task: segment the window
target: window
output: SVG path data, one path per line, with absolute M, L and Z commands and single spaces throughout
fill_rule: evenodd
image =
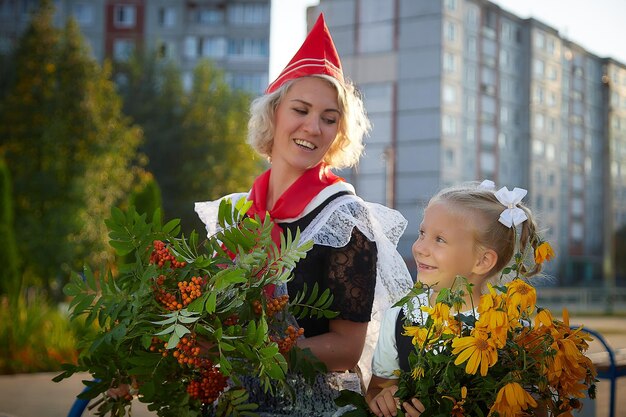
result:
M 479 15 L 479 8 L 473 4 L 468 2 L 466 4 L 465 2 L 466 16 L 466 23 L 467 21 L 469 27 L 474 28 L 478 27 Z
M 576 241 L 582 241 L 583 237 L 583 224 L 579 222 L 573 222 L 571 226 L 571 238 Z
M 445 39 L 450 42 L 454 42 L 456 39 L 456 27 L 455 23 L 451 22 L 447 21 L 449 22 L 446 22 L 444 27 L 445 33 Z
M 192 59 L 197 58 L 199 49 L 199 43 L 197 38 L 192 36 L 189 36 L 185 38 L 184 43 L 184 56 Z
M 455 11 L 457 7 L 457 1 L 455 0 L 446 0 L 445 3 L 447 10 L 451 11 Z
M 506 69 L 510 67 L 510 61 L 511 61 L 509 52 L 506 50 L 502 50 L 501 49 L 499 58 L 500 62 L 500 68 L 502 69 Z
M 269 23 L 269 10 L 266 4 L 244 3 L 240 4 L 235 4 L 228 7 L 228 20 L 230 23 L 241 24 L 247 24 L 260 25 Z
M 540 86 L 536 86 L 533 91 L 533 99 L 534 103 L 541 104 L 545 103 L 544 102 L 544 89 Z
M 228 44 L 228 55 L 232 56 L 251 57 L 267 57 L 269 54 L 268 40 L 266 39 L 242 38 L 244 39 L 229 39 Z
M 172 7 L 161 7 L 158 11 L 158 23 L 160 27 L 171 27 L 175 26 L 176 22 L 176 10 Z
M 242 90 L 258 94 L 262 93 L 268 82 L 268 78 L 267 74 L 263 73 L 253 73 L 249 74 L 245 73 L 237 73 L 227 76 L 227 80 L 233 89 Z
M 495 157 L 492 153 L 482 152 L 480 154 L 480 161 L 481 169 L 482 173 L 486 176 L 492 175 L 495 171 L 496 164 L 495 163 Z
M 444 85 L 443 90 L 443 99 L 445 103 L 452 104 L 456 102 L 457 100 L 455 87 L 450 85 Z
M 442 130 L 445 135 L 452 136 L 456 135 L 457 129 L 456 123 L 456 119 L 453 116 L 449 115 L 444 115 L 442 119 Z
M 540 32 L 536 31 L 534 35 L 534 46 L 539 49 L 544 50 L 546 47 L 546 38 L 544 34 Z
M 500 124 L 504 126 L 506 126 L 509 122 L 509 108 L 504 106 L 501 106 L 500 111 Z
M 472 95 L 467 95 L 466 98 L 466 110 L 468 114 L 475 114 L 476 112 L 476 97 Z
M 548 65 L 547 76 L 548 79 L 553 81 L 557 80 L 558 76 L 558 72 L 556 68 L 555 67 L 550 65 L 549 67 Z
M 170 41 L 157 41 L 157 52 L 159 57 L 172 59 L 176 57 L 175 43 Z
M 539 156 L 543 156 L 544 152 L 544 144 L 542 141 L 538 140 L 534 140 L 532 145 L 533 153 L 534 155 Z
M 196 15 L 196 22 L 200 24 L 206 24 L 206 25 L 222 23 L 224 20 L 224 12 L 220 10 L 216 9 L 209 8 L 205 8 L 198 11 Z
M 533 71 L 534 75 L 542 77 L 544 74 L 545 69 L 545 65 L 543 61 L 539 59 L 535 59 L 533 62 Z
M 73 5 L 72 13 L 74 17 L 79 24 L 84 26 L 93 24 L 93 5 L 85 3 L 77 3 Z
M 477 49 L 478 47 L 477 42 L 477 38 L 473 36 L 468 36 L 467 41 L 467 47 L 468 55 L 471 56 L 475 56 L 477 53 Z
M 444 52 L 443 59 L 443 68 L 446 73 L 454 73 L 456 68 L 455 57 L 454 53 L 448 52 Z
M 136 11 L 135 6 L 129 5 L 116 5 L 114 9 L 114 25 L 117 27 L 122 27 L 129 28 L 135 26 L 136 18 Z
M 545 154 L 546 160 L 550 162 L 555 160 L 556 156 L 556 150 L 554 144 L 547 144 L 545 149 L 546 153 Z
M 535 130 L 539 131 L 543 131 L 545 126 L 545 118 L 543 114 L 536 114 L 534 118 L 534 124 Z
M 202 39 L 201 50 L 201 54 L 203 57 L 220 58 L 225 57 L 227 44 L 226 39 L 222 37 L 211 37 Z
M 119 61 L 127 61 L 133 53 L 135 48 L 135 44 L 133 40 L 125 39 L 115 39 L 113 45 L 113 56 L 114 60 Z

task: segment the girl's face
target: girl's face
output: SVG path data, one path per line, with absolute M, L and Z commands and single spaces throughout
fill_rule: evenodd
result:
M 476 271 L 480 257 L 475 242 L 475 222 L 471 221 L 469 216 L 463 216 L 446 201 L 438 201 L 428 205 L 425 211 L 418 238 L 412 246 L 412 252 L 417 265 L 417 280 L 432 287 L 437 291 L 443 288 L 450 288 L 458 274 L 465 277 L 472 283 L 477 276 Z
M 322 161 L 337 136 L 340 112 L 335 89 L 327 81 L 313 77 L 304 77 L 293 84 L 276 109 L 274 138 L 271 154 L 272 165 L 279 164 L 284 164 L 289 168 L 301 173 Z

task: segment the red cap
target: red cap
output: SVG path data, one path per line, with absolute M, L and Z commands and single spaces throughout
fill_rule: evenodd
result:
M 267 88 L 265 93 L 270 93 L 276 90 L 288 80 L 310 75 L 323 74 L 331 76 L 343 82 L 344 80 L 340 60 L 329 31 L 325 23 L 323 14 L 320 14 L 314 26 L 307 36 L 302 45 L 286 67 L 282 70 L 278 77 Z

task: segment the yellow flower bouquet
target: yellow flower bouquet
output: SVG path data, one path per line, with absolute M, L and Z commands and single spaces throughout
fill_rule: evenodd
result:
M 417 397 L 426 407 L 421 417 L 450 416 L 456 417 L 562 416 L 574 417 L 572 412 L 582 407 L 581 399 L 586 397 L 595 398 L 596 369 L 585 353 L 592 338 L 582 328 L 570 329 L 567 311 L 563 310 L 563 320 L 556 319 L 550 311 L 536 306 L 536 289 L 526 281 L 522 254 L 515 255 L 515 263 L 503 271 L 503 276 L 514 275 L 511 281 L 501 285 L 489 285 L 489 292 L 482 295 L 476 306 L 464 306 L 464 296 L 471 291 L 471 284 L 459 276 L 453 288 L 440 291 L 434 305 L 419 305 L 420 300 L 428 300 L 429 289 L 418 282 L 408 295 L 396 304 L 410 312 L 404 326 L 405 336 L 411 337 L 414 348 L 409 354 L 410 371 L 397 371 L 399 388 L 396 394 L 401 402 Z M 373 416 L 364 401 L 345 392 L 340 400 L 358 407 L 345 416 Z M 552 258 L 554 254 L 549 244 L 544 242 L 535 250 L 534 263 L 539 264 Z M 429 314 L 423 321 L 414 319 L 422 313 Z M 404 416 L 403 411 L 399 409 L 398 416 Z

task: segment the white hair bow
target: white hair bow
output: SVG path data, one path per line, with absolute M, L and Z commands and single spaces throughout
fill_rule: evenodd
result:
M 507 187 L 503 187 L 494 193 L 498 201 L 506 207 L 500 216 L 499 221 L 506 226 L 510 228 L 511 227 L 516 226 L 527 220 L 527 217 L 523 210 L 517 206 L 527 193 L 527 190 L 515 187 L 512 191 L 509 191 Z

